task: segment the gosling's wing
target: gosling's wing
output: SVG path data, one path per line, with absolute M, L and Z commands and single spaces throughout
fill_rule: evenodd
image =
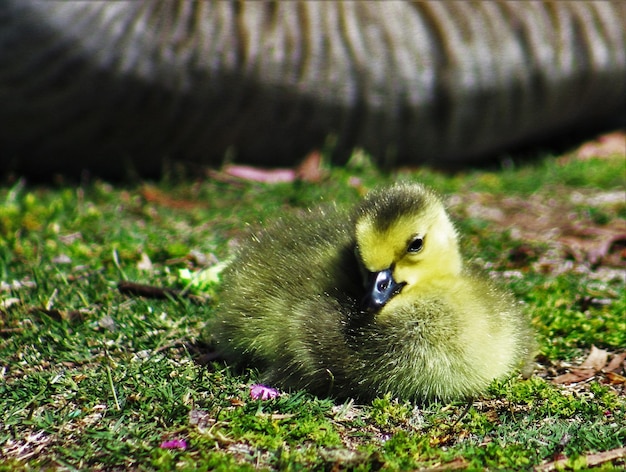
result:
M 292 217 L 284 218 L 243 244 L 233 262 L 224 273 L 219 307 L 215 319 L 210 322 L 209 329 L 219 348 L 227 358 L 236 362 L 249 358 L 262 368 L 266 367 L 275 373 L 274 378 L 297 371 L 302 375 L 317 379 L 315 372 L 325 355 L 324 351 L 341 342 L 344 324 L 353 304 L 354 293 L 360 286 L 360 278 L 354 254 L 354 244 L 348 220 L 344 214 L 331 207 Z

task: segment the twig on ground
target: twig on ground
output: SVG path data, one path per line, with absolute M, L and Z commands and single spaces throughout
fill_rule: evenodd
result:
M 163 299 L 173 297 L 185 297 L 197 303 L 206 303 L 209 298 L 191 294 L 185 291 L 171 288 L 155 286 L 126 281 L 120 281 L 117 286 L 120 293 L 148 298 Z
M 611 461 L 619 459 L 626 458 L 626 447 L 623 447 L 602 452 L 590 454 L 583 456 L 587 467 L 592 467 Z M 569 459 L 566 458 L 561 459 L 546 463 L 536 467 L 535 472 L 548 472 L 563 469 L 568 463 Z

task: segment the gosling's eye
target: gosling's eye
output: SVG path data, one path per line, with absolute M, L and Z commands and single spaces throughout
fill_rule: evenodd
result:
M 423 237 L 419 236 L 418 236 L 416 238 L 412 240 L 410 244 L 408 245 L 407 252 L 412 253 L 417 253 L 421 251 L 423 247 Z

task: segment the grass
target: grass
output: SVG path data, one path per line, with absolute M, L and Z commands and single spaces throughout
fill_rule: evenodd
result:
M 63 184 L 32 186 L 19 179 L 0 187 L 0 405 L 0 470 L 66 469 L 115 470 L 247 470 L 256 469 L 391 470 L 437 468 L 528 470 L 565 457 L 569 468 L 584 470 L 590 457 L 626 445 L 625 387 L 618 377 L 601 374 L 574 385 L 558 385 L 551 381 L 571 366 L 579 365 L 593 345 L 616 354 L 626 348 L 624 261 L 618 241 L 594 262 L 587 259 L 593 238 L 575 233 L 551 240 L 521 218 L 520 205 L 552 207 L 602 234 L 612 234 L 626 215 L 626 202 L 598 203 L 595 197 L 625 190 L 625 157 L 563 161 L 550 157 L 502 170 L 472 170 L 450 176 L 427 168 L 390 175 L 379 172 L 361 159 L 343 168 L 330 168 L 323 185 L 301 182 L 272 185 L 204 179 L 183 182 L 171 177 L 157 183 L 113 184 L 97 181 L 81 185 Z M 195 270 L 227 259 L 231 244 L 241 239 L 248 229 L 290 210 L 328 201 L 351 205 L 365 189 L 400 178 L 420 180 L 446 194 L 463 235 L 464 252 L 509 287 L 532 315 L 540 346 L 536 376 L 525 381 L 517 377 L 496 383 L 475 402 L 416 406 L 384 396 L 367 405 L 345 404 L 299 392 L 285 393 L 273 400 L 251 400 L 249 387 L 257 381 L 255 371 L 235 375 L 226 365 L 199 362 L 202 327 L 218 303 L 214 285 L 209 285 L 206 301 L 172 295 L 160 300 L 121 294 L 116 285 L 123 279 L 163 287 L 183 288 L 179 269 Z M 605 470 L 618 470 L 626 465 L 623 457 L 600 462 Z M 166 440 L 183 440 L 185 448 L 161 448 Z M 495 220 L 489 216 L 494 210 L 505 212 Z

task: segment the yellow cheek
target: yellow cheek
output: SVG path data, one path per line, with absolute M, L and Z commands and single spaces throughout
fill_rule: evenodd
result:
M 404 282 L 410 286 L 419 283 L 423 273 L 423 262 L 417 261 L 407 261 L 406 258 L 397 262 L 393 274 L 394 280 L 399 283 Z
M 462 267 L 461 259 L 458 252 L 454 247 L 449 250 L 432 252 L 431 251 L 418 257 L 407 255 L 398 261 L 393 272 L 394 280 L 399 283 L 404 282 L 408 285 L 402 290 L 405 295 L 409 292 L 418 293 L 426 293 L 434 288 L 444 286 L 461 273 Z

